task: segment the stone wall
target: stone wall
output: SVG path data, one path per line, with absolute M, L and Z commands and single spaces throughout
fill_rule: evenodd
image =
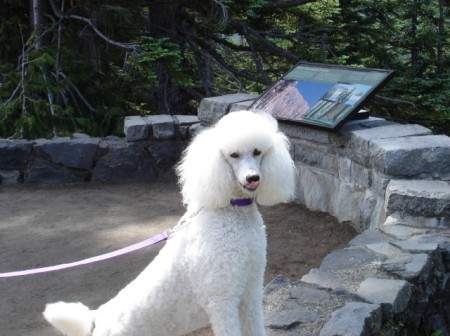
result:
M 127 138 L 121 138 L 112 136 L 104 138 L 93 138 L 83 134 L 76 134 L 71 137 L 58 137 L 50 140 L 40 139 L 32 141 L 24 140 L 0 140 L 0 184 L 4 185 L 22 183 L 53 184 L 91 182 L 130 182 L 164 180 L 174 178 L 173 166 L 178 160 L 190 137 L 189 129 L 193 125 L 198 124 L 198 118 L 193 116 L 164 116 L 132 117 L 127 118 Z
M 312 270 L 300 280 L 292 281 L 280 276 L 267 285 L 265 295 L 266 329 L 269 336 L 301 335 L 305 336 L 430 335 L 435 331 L 441 331 L 442 336 L 450 335 L 450 282 L 450 138 L 442 135 L 432 135 L 431 131 L 419 125 L 402 125 L 373 117 L 366 120 L 349 122 L 338 133 L 333 133 L 280 122 L 280 128 L 291 138 L 292 154 L 299 172 L 296 201 L 311 209 L 330 213 L 340 221 L 348 223 L 361 232 L 346 248 L 333 252 L 324 259 L 320 267 Z M 248 108 L 255 96 L 239 94 L 203 99 L 197 115 L 205 126 L 214 122 L 227 113 Z
M 450 170 L 450 138 L 443 135 L 433 135 L 429 129 L 419 125 L 401 125 L 378 118 L 369 117 L 369 119 L 349 122 L 337 133 L 313 129 L 299 125 L 280 123 L 280 129 L 290 138 L 292 145 L 292 154 L 299 172 L 296 202 L 306 205 L 309 209 L 330 213 L 342 222 L 347 222 L 359 231 L 378 228 L 388 219 L 390 223 L 407 220 L 419 226 L 438 227 L 450 227 L 450 194 L 449 190 Z M 198 116 L 204 125 L 208 125 L 216 121 L 226 113 L 247 108 L 256 97 L 252 95 L 237 94 L 203 99 L 199 107 Z

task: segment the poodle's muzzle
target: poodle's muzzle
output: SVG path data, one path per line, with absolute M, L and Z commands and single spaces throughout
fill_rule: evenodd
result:
M 258 188 L 259 184 L 260 178 L 259 174 L 248 174 L 246 178 L 247 184 L 243 186 L 246 189 L 250 191 L 254 191 Z
M 262 178 L 260 173 L 261 155 L 254 155 L 254 150 L 249 152 L 245 152 L 238 155 L 234 155 L 228 158 L 228 161 L 233 171 L 233 172 L 241 186 L 246 190 L 250 192 L 256 191 L 260 184 Z

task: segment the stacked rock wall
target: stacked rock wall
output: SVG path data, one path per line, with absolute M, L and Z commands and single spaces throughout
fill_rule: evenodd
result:
M 306 205 L 309 209 L 330 213 L 342 222 L 347 222 L 359 231 L 378 228 L 389 218 L 390 222 L 414 219 L 414 224 L 436 227 L 450 227 L 450 215 L 448 205 L 450 201 L 449 183 L 450 177 L 450 138 L 443 135 L 433 135 L 429 129 L 419 125 L 401 125 L 378 118 L 372 118 L 349 122 L 337 133 L 314 129 L 297 124 L 280 123 L 280 129 L 290 138 L 292 145 L 292 154 L 299 172 L 296 202 Z M 204 125 L 212 124 L 227 113 L 247 108 L 256 97 L 252 95 L 238 94 L 226 96 L 207 98 L 202 101 L 197 114 Z M 422 205 L 419 210 L 416 206 L 418 202 Z
M 40 139 L 32 141 L 22 140 L 0 140 L 0 184 L 34 183 L 41 184 L 54 184 L 92 182 L 129 182 L 152 181 L 170 178 L 174 178 L 173 166 L 177 162 L 189 139 L 189 128 L 199 122 L 198 118 L 191 116 L 164 116 L 132 117 L 127 118 L 127 138 L 121 138 L 112 136 L 104 138 L 93 138 L 83 134 L 76 134 L 71 137 L 58 137 L 50 140 Z
M 334 251 L 324 259 L 320 267 L 312 270 L 300 280 L 292 281 L 279 276 L 267 285 L 265 299 L 267 335 L 339 336 L 386 335 L 431 335 L 436 330 L 443 336 L 449 335 L 450 325 L 450 262 L 450 138 L 442 135 L 432 135 L 431 131 L 419 125 L 401 125 L 377 118 L 348 122 L 337 134 L 292 124 L 280 123 L 280 128 L 291 140 L 293 157 L 299 172 L 296 201 L 311 209 L 330 213 L 340 221 L 348 223 L 361 232 L 346 248 Z M 204 125 L 209 125 L 224 115 L 240 109 L 247 109 L 255 96 L 238 94 L 204 99 L 199 108 L 198 116 Z

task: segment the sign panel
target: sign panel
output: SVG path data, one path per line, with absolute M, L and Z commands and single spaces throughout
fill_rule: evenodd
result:
M 394 75 L 392 70 L 362 68 L 303 62 L 300 62 L 263 94 L 251 105 L 251 109 L 266 112 L 278 119 L 290 122 L 300 123 L 316 127 L 334 130 L 339 129 L 345 122 L 354 118 L 366 101 L 376 93 Z

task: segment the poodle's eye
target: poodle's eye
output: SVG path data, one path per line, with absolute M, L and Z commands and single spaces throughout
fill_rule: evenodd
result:
M 230 154 L 230 157 L 233 158 L 239 158 L 240 157 L 239 153 L 235 152 L 234 152 Z
M 261 151 L 257 149 L 256 148 L 253 152 L 253 156 L 259 156 L 261 153 Z

